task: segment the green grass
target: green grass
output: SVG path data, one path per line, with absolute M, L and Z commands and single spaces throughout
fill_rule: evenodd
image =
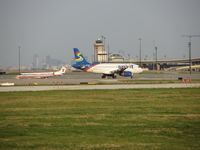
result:
M 58 150 L 62 149 L 79 150 L 102 150 L 115 149 L 120 150 L 167 149 L 179 149 L 181 150 L 200 149 L 200 88 L 187 88 L 183 89 L 150 89 L 116 90 L 94 90 L 72 91 L 52 91 L 30 92 L 10 92 L 0 93 L 0 149 L 6 150 L 7 149 L 45 149 Z

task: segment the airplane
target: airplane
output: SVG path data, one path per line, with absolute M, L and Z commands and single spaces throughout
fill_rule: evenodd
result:
M 66 67 L 62 66 L 60 70 L 55 72 L 47 72 L 33 73 L 21 73 L 21 74 L 16 76 L 16 78 L 19 78 L 17 79 L 22 78 L 45 78 L 58 76 L 62 76 L 66 71 Z
M 103 78 L 109 77 L 116 78 L 116 76 L 117 74 L 124 77 L 129 77 L 133 78 L 133 74 L 142 72 L 144 70 L 137 65 L 132 63 L 97 63 L 89 63 L 85 58 L 80 52 L 78 48 L 74 48 L 75 61 L 76 63 L 71 66 L 77 69 L 81 69 L 80 70 L 88 72 L 99 73 L 103 74 L 102 77 Z

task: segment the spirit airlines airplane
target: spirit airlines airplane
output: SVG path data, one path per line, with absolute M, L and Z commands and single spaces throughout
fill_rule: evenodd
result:
M 123 63 L 88 63 L 87 61 L 77 48 L 74 48 L 75 62 L 77 63 L 72 65 L 72 66 L 77 69 L 80 69 L 84 71 L 96 73 L 101 73 L 102 75 L 103 73 L 102 78 L 107 78 L 105 77 L 111 76 L 112 78 L 116 78 L 116 74 L 120 74 L 118 75 L 126 77 L 130 77 L 132 78 L 134 73 L 139 73 L 143 71 L 138 65 L 130 63 L 125 64 Z
M 50 77 L 61 76 L 66 72 L 66 69 L 63 65 L 60 70 L 55 72 L 48 72 L 34 73 L 21 73 L 21 74 L 16 76 L 16 78 L 46 78 Z

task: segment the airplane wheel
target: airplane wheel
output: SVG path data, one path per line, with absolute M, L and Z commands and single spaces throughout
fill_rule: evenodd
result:
M 104 75 L 102 75 L 102 78 L 106 78 L 106 76 Z
M 116 77 L 116 75 L 112 75 L 112 78 L 115 79 Z

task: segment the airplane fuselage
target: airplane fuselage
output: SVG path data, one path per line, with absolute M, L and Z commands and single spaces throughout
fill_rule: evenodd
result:
M 131 71 L 133 73 L 139 73 L 143 71 L 140 67 L 137 66 L 139 65 L 131 64 L 125 64 L 115 63 L 117 64 L 113 63 L 103 63 L 99 64 L 95 64 L 85 69 L 82 70 L 84 71 L 96 73 L 102 73 L 106 74 L 107 70 L 109 75 L 112 71 L 109 70 L 114 70 L 123 69 L 127 71 Z M 83 68 L 85 67 L 83 66 L 82 66 Z
M 18 78 L 45 78 L 57 76 L 61 76 L 62 74 L 46 73 L 48 74 L 43 73 L 39 73 L 25 74 L 24 73 L 15 77 Z
M 61 70 L 54 72 L 46 72 L 32 73 L 21 73 L 21 74 L 16 76 L 16 78 L 45 78 L 57 76 L 61 76 L 65 73 L 66 69 L 65 67 L 62 67 Z

